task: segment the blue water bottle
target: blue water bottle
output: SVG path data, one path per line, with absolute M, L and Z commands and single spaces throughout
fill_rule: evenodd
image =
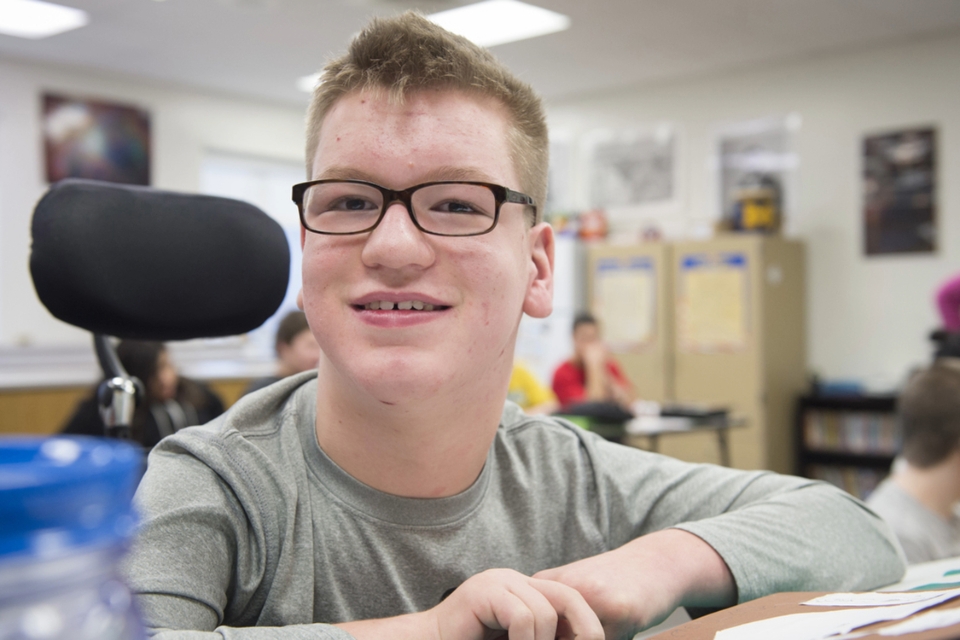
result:
M 118 565 L 132 537 L 136 523 L 131 500 L 143 469 L 141 448 L 116 440 L 80 437 L 26 438 L 0 438 L 0 640 L 140 640 L 146 636 L 130 591 L 119 575 Z

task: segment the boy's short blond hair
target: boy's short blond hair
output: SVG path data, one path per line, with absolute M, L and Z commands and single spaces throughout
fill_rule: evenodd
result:
M 546 199 L 549 143 L 545 116 L 541 101 L 530 86 L 514 76 L 488 51 L 434 24 L 418 13 L 410 11 L 393 18 L 377 18 L 353 40 L 346 54 L 326 65 L 313 95 L 307 116 L 306 164 L 309 179 L 324 117 L 343 95 L 362 90 L 384 91 L 392 100 L 401 103 L 406 95 L 421 89 L 440 88 L 473 92 L 499 101 L 507 110 L 510 119 L 508 136 L 512 159 L 524 192 L 534 198 L 538 211 L 542 211 Z

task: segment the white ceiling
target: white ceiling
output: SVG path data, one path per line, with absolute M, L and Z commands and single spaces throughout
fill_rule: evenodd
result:
M 493 52 L 548 99 L 832 52 L 960 32 L 960 0 L 527 0 L 533 3 L 571 16 L 573 25 L 568 31 L 493 48 Z M 0 56 L 77 65 L 294 104 L 303 104 L 307 98 L 294 87 L 298 77 L 318 70 L 327 58 L 340 52 L 371 15 L 388 15 L 413 6 L 429 12 L 469 3 L 460 0 L 56 0 L 61 4 L 82 8 L 92 14 L 89 26 L 42 40 L 28 40 L 0 35 Z

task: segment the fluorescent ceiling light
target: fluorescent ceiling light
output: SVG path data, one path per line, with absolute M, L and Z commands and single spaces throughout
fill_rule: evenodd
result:
M 37 39 L 47 37 L 84 26 L 89 22 L 89 16 L 85 11 L 37 0 L 0 0 L 0 33 L 24 38 Z
M 308 93 L 312 93 L 318 84 L 320 79 L 321 73 L 315 73 L 300 77 L 297 81 L 297 86 L 299 90 Z
M 427 16 L 429 20 L 450 31 L 465 37 L 480 46 L 489 47 L 557 32 L 569 28 L 571 22 L 568 16 L 545 9 L 514 0 L 486 0 L 481 2 L 437 13 Z

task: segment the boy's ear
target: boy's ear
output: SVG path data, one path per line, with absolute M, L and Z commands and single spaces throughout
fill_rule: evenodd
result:
M 542 222 L 528 231 L 528 239 L 530 250 L 530 275 L 523 307 L 524 313 L 535 318 L 545 318 L 552 312 L 553 290 L 554 256 L 554 239 L 553 230 L 549 223 Z

